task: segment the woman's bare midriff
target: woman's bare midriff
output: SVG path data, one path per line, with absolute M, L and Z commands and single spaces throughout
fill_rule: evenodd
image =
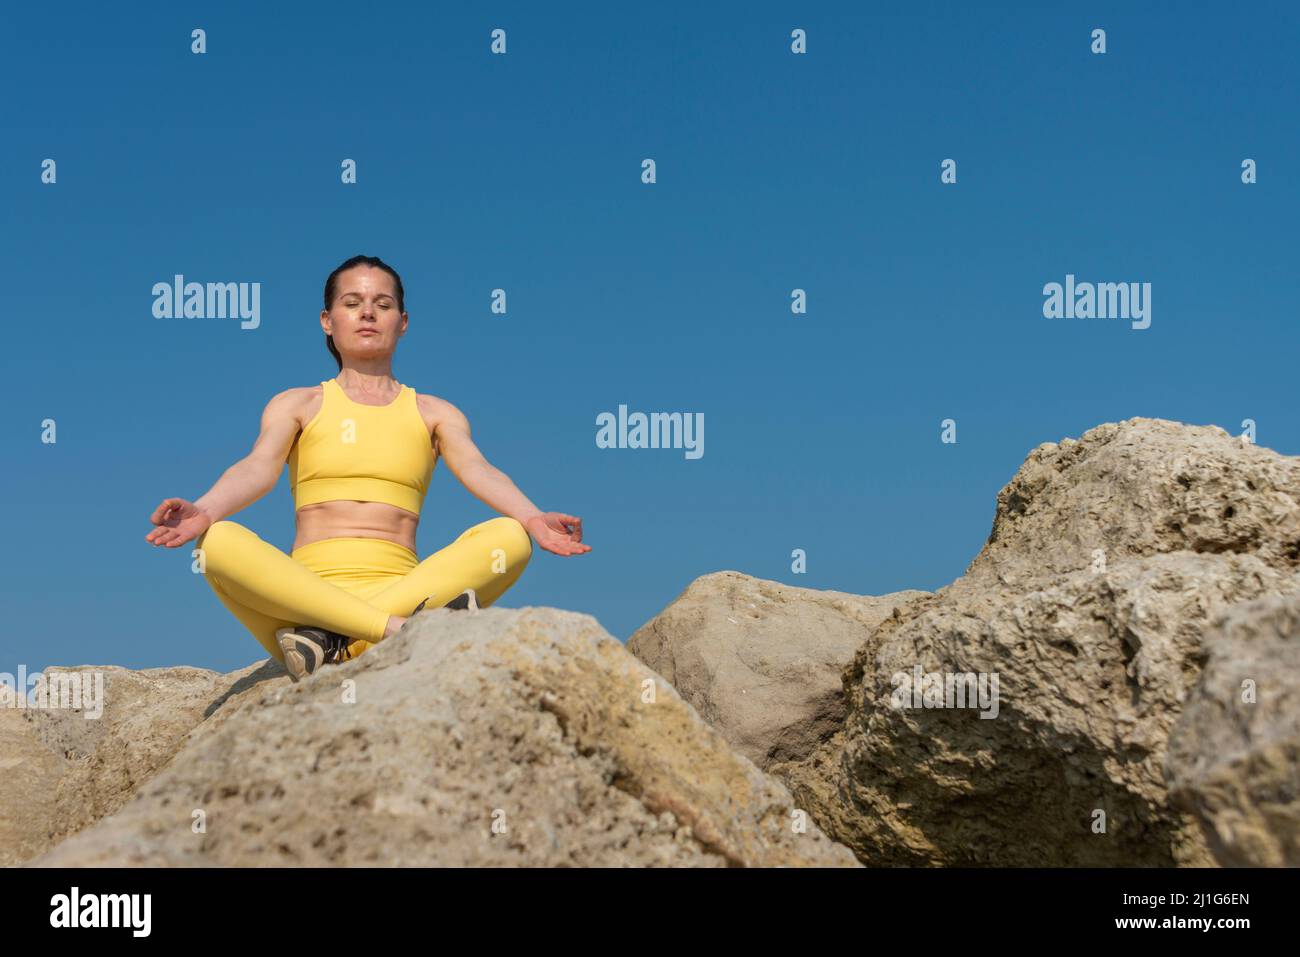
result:
M 414 552 L 416 548 L 416 531 L 420 516 L 405 509 L 384 503 L 347 500 L 333 500 L 305 506 L 297 510 L 294 550 L 324 539 L 346 537 L 375 538 L 396 542 Z M 323 402 L 323 390 L 320 385 L 308 390 L 308 398 L 299 410 L 299 432 L 319 411 Z M 426 419 L 426 426 L 432 438 L 433 425 Z
M 386 503 L 345 500 L 335 500 L 304 506 L 296 512 L 296 534 L 293 546 L 294 550 L 323 539 L 345 537 L 376 538 L 395 542 L 415 552 L 419 516 L 406 510 Z

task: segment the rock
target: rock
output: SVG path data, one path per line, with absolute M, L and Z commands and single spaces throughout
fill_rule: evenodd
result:
M 14 699 L 9 687 L 0 686 L 0 866 L 10 866 L 20 863 L 48 847 L 55 817 L 51 800 L 66 769 L 66 762 L 42 742 L 20 711 L 9 706 Z
M 1217 860 L 1225 866 L 1300 866 L 1300 681 L 1300 584 L 1296 578 L 1290 595 L 1265 597 L 1231 607 L 1207 636 L 1208 660 L 1170 740 L 1167 765 L 1172 797 L 1198 817 Z
M 291 683 L 280 664 L 267 660 L 225 675 L 205 669 L 176 667 L 132 671 L 118 667 L 46 669 L 46 673 L 94 670 L 105 675 L 105 705 L 102 720 L 87 720 L 79 713 L 53 709 L 30 712 L 46 742 L 61 748 L 74 762 L 72 770 L 62 781 L 56 797 L 56 828 L 50 837 L 53 843 L 116 811 L 185 745 L 191 732 L 203 723 L 221 724 L 247 697 L 256 697 L 269 688 Z
M 1155 866 L 1212 864 L 1197 826 L 1187 815 L 1170 808 L 1163 773 L 1164 750 L 1204 653 L 1201 629 L 1232 604 L 1287 585 L 1284 578 L 1253 557 L 1174 554 L 1121 562 L 1104 573 L 1076 572 L 1028 595 L 992 595 L 976 587 L 952 585 L 916 616 L 885 623 L 848 669 L 853 715 L 841 733 L 809 761 L 773 767 L 828 833 L 853 847 L 863 861 L 881 864 Z M 998 675 L 997 709 L 989 720 L 978 709 L 894 707 L 895 675 L 915 672 Z
M 1004 586 L 1026 590 L 1053 576 L 1092 567 L 1099 549 L 1109 564 L 1123 558 L 1182 551 L 1206 554 L 1254 554 L 1273 569 L 1300 566 L 1300 459 L 1236 439 L 1217 426 L 1191 426 L 1162 419 L 1136 418 L 1097 426 L 1076 440 L 1042 444 L 1033 450 L 997 498 L 996 514 L 988 541 L 964 573 L 966 578 L 993 578 Z
M 1201 829 L 1186 809 L 1171 806 L 1164 770 L 1169 739 L 1215 639 L 1203 631 L 1234 604 L 1294 592 L 1300 557 L 1300 460 L 1235 440 L 1221 429 L 1139 418 L 1096 427 L 1078 439 L 1037 447 L 1000 494 L 991 536 L 963 577 L 931 595 L 901 606 L 871 633 L 842 675 L 850 708 L 842 728 L 808 757 L 771 766 L 830 836 L 848 845 L 868 864 L 1130 865 L 1214 864 Z M 997 717 L 984 720 L 975 709 L 896 707 L 893 693 L 919 665 L 921 671 L 1000 678 Z M 1286 759 L 1281 757 L 1268 774 L 1280 780 Z
M 43 673 L 52 685 L 58 676 L 73 676 L 88 693 L 98 679 L 102 694 L 102 713 L 97 717 L 87 714 L 88 708 L 44 707 L 0 711 L 0 737 L 4 738 L 3 761 L 14 763 L 29 780 L 5 783 L 15 796 L 11 806 L 24 808 L 0 820 L 0 853 L 7 864 L 19 863 L 118 809 L 184 746 L 192 730 L 202 723 L 219 724 L 249 697 L 290 680 L 278 664 L 268 660 L 226 675 L 199 668 L 177 667 L 133 671 L 115 666 L 49 667 Z M 10 829 L 22 835 L 21 842 L 10 838 Z
M 787 789 L 730 748 L 674 690 L 633 657 L 590 616 L 544 608 L 489 608 L 471 614 L 437 609 L 419 614 L 399 633 L 351 662 L 329 667 L 299 684 L 281 684 L 232 712 L 222 724 L 205 723 L 193 731 L 183 748 L 117 812 L 71 837 L 34 862 L 37 866 L 136 865 L 260 866 L 265 865 L 533 865 L 857 866 L 850 851 L 831 842 L 794 807 Z
M 631 635 L 626 648 L 667 680 L 733 747 L 764 770 L 774 763 L 804 758 L 843 725 L 846 705 L 840 673 L 874 628 L 903 604 L 930 593 L 910 590 L 874 598 L 793 586 L 725 570 L 697 578 L 669 606 Z

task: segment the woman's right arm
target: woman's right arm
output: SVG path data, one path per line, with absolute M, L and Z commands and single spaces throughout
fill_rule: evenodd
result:
M 193 503 L 177 498 L 164 499 L 150 518 L 155 528 L 145 537 L 151 544 L 177 547 L 198 536 L 212 524 L 242 509 L 263 496 L 275 486 L 300 427 L 299 413 L 303 400 L 303 389 L 291 389 L 274 396 L 264 409 L 261 420 L 261 430 L 249 454 L 228 468 L 208 491 Z
M 272 398 L 265 408 L 261 420 L 261 430 L 250 453 L 227 469 L 209 491 L 194 502 L 195 506 L 206 514 L 213 523 L 239 511 L 268 493 L 276 485 L 299 427 L 297 412 L 301 401 L 301 389 L 290 389 Z

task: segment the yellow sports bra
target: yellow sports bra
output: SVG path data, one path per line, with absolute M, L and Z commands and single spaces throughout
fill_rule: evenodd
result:
M 335 379 L 324 380 L 322 407 L 296 438 L 288 459 L 289 477 L 296 510 L 306 505 L 333 500 L 371 501 L 391 504 L 419 515 L 436 461 L 431 436 L 418 408 L 415 391 L 405 385 L 395 401 L 384 406 L 363 405 L 350 399 Z

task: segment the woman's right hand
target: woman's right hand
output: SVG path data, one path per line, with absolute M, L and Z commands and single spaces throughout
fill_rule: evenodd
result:
M 180 498 L 169 498 L 164 500 L 151 516 L 151 521 L 155 527 L 146 537 L 146 541 L 156 546 L 178 547 L 202 534 L 212 523 L 211 517 L 192 503 Z

